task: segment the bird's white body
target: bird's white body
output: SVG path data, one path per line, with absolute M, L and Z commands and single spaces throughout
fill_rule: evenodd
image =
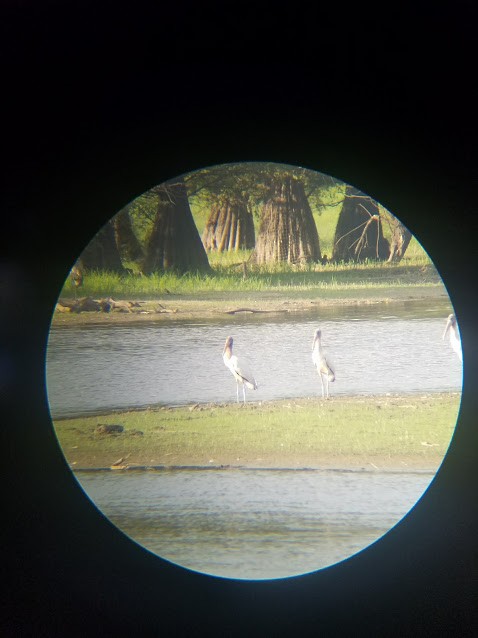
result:
M 451 347 L 458 356 L 461 362 L 462 360 L 462 353 L 461 340 L 457 323 L 455 315 L 452 314 L 451 313 L 447 319 L 447 323 L 443 335 L 443 340 L 449 332 L 449 338 Z
M 335 382 L 335 373 L 322 349 L 321 340 L 321 330 L 315 330 L 312 348 L 312 360 L 320 377 L 322 389 L 322 397 L 329 398 L 329 382 Z
M 233 341 L 232 337 L 227 337 L 223 352 L 223 360 L 225 365 L 232 373 L 236 381 L 236 388 L 237 402 L 239 402 L 239 385 L 242 385 L 243 393 L 243 401 L 246 402 L 245 388 L 253 390 L 257 389 L 257 384 L 252 374 L 244 366 L 240 365 L 237 356 L 233 355 L 232 352 Z

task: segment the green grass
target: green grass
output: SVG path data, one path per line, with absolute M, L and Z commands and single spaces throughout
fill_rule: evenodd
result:
M 359 264 L 312 264 L 299 267 L 284 263 L 275 265 L 268 268 L 248 266 L 248 276 L 243 278 L 241 257 L 248 256 L 245 250 L 239 255 L 229 255 L 222 262 L 216 254 L 212 260 L 213 270 L 211 274 L 188 273 L 182 276 L 172 272 L 147 276 L 126 275 L 122 277 L 114 273 L 101 271 L 86 273 L 83 286 L 77 294 L 82 296 L 100 297 L 109 296 L 126 299 L 137 298 L 142 299 L 163 297 L 168 294 L 189 295 L 218 292 L 254 292 L 275 291 L 280 293 L 333 291 L 339 293 L 345 291 L 383 289 L 391 287 L 405 287 L 422 286 L 441 287 L 442 282 L 435 268 L 423 255 L 395 264 L 369 261 Z M 76 293 L 69 278 L 60 293 L 61 297 L 72 297 Z
M 456 421 L 460 396 L 456 393 L 423 396 L 335 398 L 329 401 L 314 399 L 289 400 L 265 403 L 217 405 L 213 404 L 191 407 L 153 409 L 58 421 L 54 424 L 58 438 L 67 459 L 73 467 L 108 467 L 121 457 L 130 465 L 263 465 L 287 467 L 332 464 L 387 466 L 407 463 L 423 467 L 440 463 L 449 445 Z M 95 435 L 95 428 L 99 423 L 122 424 L 125 431 L 119 435 Z M 139 430 L 143 435 L 133 434 Z

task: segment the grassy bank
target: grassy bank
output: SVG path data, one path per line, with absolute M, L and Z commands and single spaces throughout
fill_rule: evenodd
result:
M 189 312 L 187 303 L 205 302 L 204 312 L 228 310 L 227 304 L 235 300 L 239 303 L 268 304 L 265 310 L 277 310 L 280 303 L 287 299 L 305 308 L 310 301 L 324 303 L 351 303 L 386 302 L 406 299 L 437 298 L 446 296 L 446 291 L 431 259 L 414 236 L 411 240 L 403 258 L 398 264 L 371 260 L 360 263 L 337 263 L 329 261 L 334 249 L 335 233 L 345 193 L 345 184 L 336 184 L 320 189 L 320 196 L 311 197 L 310 205 L 320 241 L 320 248 L 324 263 L 272 263 L 264 265 L 254 264 L 253 249 L 221 252 L 208 251 L 209 273 L 189 273 L 181 275 L 170 271 L 143 276 L 138 262 L 123 262 L 130 273 L 124 276 L 102 271 L 85 273 L 82 287 L 76 290 L 68 277 L 58 297 L 69 300 L 77 296 L 98 299 L 110 297 L 118 301 L 160 302 L 163 307 L 151 306 L 134 310 L 138 315 L 142 310 L 153 314 Z M 131 216 L 134 232 L 144 246 L 151 231 L 154 212 L 151 198 L 138 198 L 139 213 Z M 189 196 L 191 211 L 199 236 L 201 236 L 211 213 L 211 197 L 202 190 L 193 190 Z M 256 238 L 259 234 L 261 205 L 258 201 L 253 209 Z M 382 227 L 385 239 L 391 241 L 391 228 L 384 220 Z M 62 317 L 61 323 L 78 323 L 78 319 Z
M 449 445 L 456 421 L 460 399 L 460 393 L 401 396 L 353 397 L 335 397 L 328 402 L 317 399 L 296 399 L 264 403 L 238 404 L 213 404 L 123 412 L 93 417 L 54 421 L 56 432 L 66 458 L 72 469 L 109 468 L 116 463 L 118 469 L 140 467 L 201 466 L 288 467 L 390 469 L 437 469 Z M 96 431 L 99 424 L 118 424 L 124 428 L 121 434 L 102 434 Z
M 424 258 L 417 258 L 412 261 L 396 264 L 377 262 L 358 264 L 316 264 L 299 267 L 283 264 L 272 269 L 248 266 L 246 278 L 243 274 L 242 263 L 246 255 L 233 255 L 234 261 L 228 265 L 215 265 L 210 274 L 187 274 L 180 276 L 172 272 L 142 276 L 131 274 L 123 276 L 107 272 L 90 272 L 85 275 L 83 285 L 78 294 L 94 297 L 112 296 L 119 299 L 135 298 L 139 299 L 160 298 L 171 294 L 178 295 L 189 295 L 230 292 L 239 293 L 254 293 L 268 291 L 287 295 L 291 292 L 313 294 L 323 293 L 336 295 L 353 291 L 371 291 L 376 289 L 425 287 L 442 288 L 441 280 L 435 268 Z M 59 297 L 73 297 L 75 293 L 72 283 L 68 278 Z
M 208 275 L 188 275 L 178 276 L 173 273 L 156 274 L 145 278 L 132 275 L 123 277 L 110 273 L 87 273 L 78 296 L 97 299 L 111 297 L 117 301 L 126 300 L 140 303 L 128 313 L 115 310 L 109 313 L 95 312 L 54 312 L 53 324 L 73 325 L 81 323 L 138 321 L 203 317 L 225 313 L 241 307 L 264 312 L 302 312 L 317 309 L 321 306 L 405 303 L 412 301 L 439 303 L 443 306 L 443 316 L 453 311 L 446 290 L 435 268 L 429 263 L 422 263 L 417 258 L 414 263 L 387 264 L 375 263 L 348 265 L 316 265 L 299 269 L 283 265 L 274 271 L 251 271 L 245 279 L 237 270 L 228 272 L 224 267 L 218 268 Z M 75 294 L 69 279 L 60 294 L 61 299 L 73 299 Z

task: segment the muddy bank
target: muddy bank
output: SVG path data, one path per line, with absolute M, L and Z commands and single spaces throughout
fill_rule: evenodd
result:
M 58 304 L 52 317 L 52 325 L 125 324 L 144 322 L 157 322 L 225 317 L 249 314 L 258 316 L 311 313 L 321 308 L 369 306 L 382 306 L 388 310 L 395 305 L 399 307 L 413 302 L 430 303 L 441 303 L 444 307 L 444 312 L 451 311 L 451 305 L 448 297 L 442 286 L 417 286 L 413 287 L 395 287 L 344 291 L 340 293 L 328 291 L 311 294 L 307 294 L 296 291 L 290 294 L 271 292 L 250 293 L 238 295 L 234 293 L 218 293 L 192 297 L 188 296 L 172 295 L 156 300 L 128 300 L 134 305 L 127 307 L 123 302 L 108 312 L 97 311 L 73 312 Z M 72 303 L 73 299 L 62 299 L 63 302 Z
M 386 472 L 437 472 L 443 459 L 428 459 L 424 461 L 422 457 L 407 456 L 399 458 L 381 457 L 372 457 L 366 460 L 353 457 L 340 457 L 328 456 L 320 459 L 289 459 L 285 461 L 283 457 L 251 460 L 240 464 L 236 462 L 204 465 L 193 465 L 186 459 L 179 459 L 174 465 L 122 464 L 115 465 L 83 466 L 69 465 L 74 472 L 109 471 L 113 472 L 195 470 L 238 470 L 242 469 L 267 470 L 316 470 Z

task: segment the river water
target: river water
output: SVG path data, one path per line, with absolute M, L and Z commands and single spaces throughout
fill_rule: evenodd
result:
M 404 516 L 427 488 L 433 476 L 430 472 L 353 472 L 325 470 L 171 470 L 167 471 L 116 473 L 101 472 L 77 473 L 77 478 L 85 491 L 107 517 L 128 536 L 148 550 L 169 561 L 199 572 L 224 577 L 254 580 L 284 578 L 317 570 L 337 563 L 360 551 L 384 535 Z
M 154 323 L 130 325 L 100 325 L 51 329 L 47 358 L 47 385 L 52 418 L 86 414 L 120 408 L 212 402 L 236 401 L 236 382 L 221 360 L 226 336 L 234 336 L 234 353 L 251 368 L 260 388 L 247 394 L 249 399 L 259 401 L 285 398 L 317 396 L 321 394 L 320 380 L 310 358 L 314 329 L 321 327 L 324 349 L 335 367 L 336 381 L 329 387 L 332 395 L 355 395 L 449 391 L 461 390 L 463 368 L 447 341 L 442 340 L 448 308 L 411 304 L 385 313 L 372 308 L 325 311 L 292 316 L 246 315 L 213 321 Z
M 249 362 L 260 388 L 247 397 L 256 401 L 321 395 L 320 382 L 311 360 L 312 335 L 317 327 L 322 330 L 324 348 L 335 366 L 336 382 L 331 385 L 331 396 L 450 391 L 461 391 L 462 365 L 447 341 L 441 340 L 450 303 L 390 305 L 389 313 L 375 307 L 337 308 L 292 315 L 239 315 L 218 320 L 52 328 L 48 346 L 46 373 L 49 403 L 53 419 L 124 408 L 209 402 L 236 401 L 236 382 L 221 361 L 225 337 L 233 335 L 235 354 Z M 330 566 L 364 549 L 396 525 L 424 493 L 435 474 L 428 472 L 333 471 L 329 470 L 183 469 L 179 470 L 112 472 L 76 472 L 75 476 L 90 499 L 122 532 L 151 552 L 183 567 L 218 576 L 246 579 L 283 578 Z

